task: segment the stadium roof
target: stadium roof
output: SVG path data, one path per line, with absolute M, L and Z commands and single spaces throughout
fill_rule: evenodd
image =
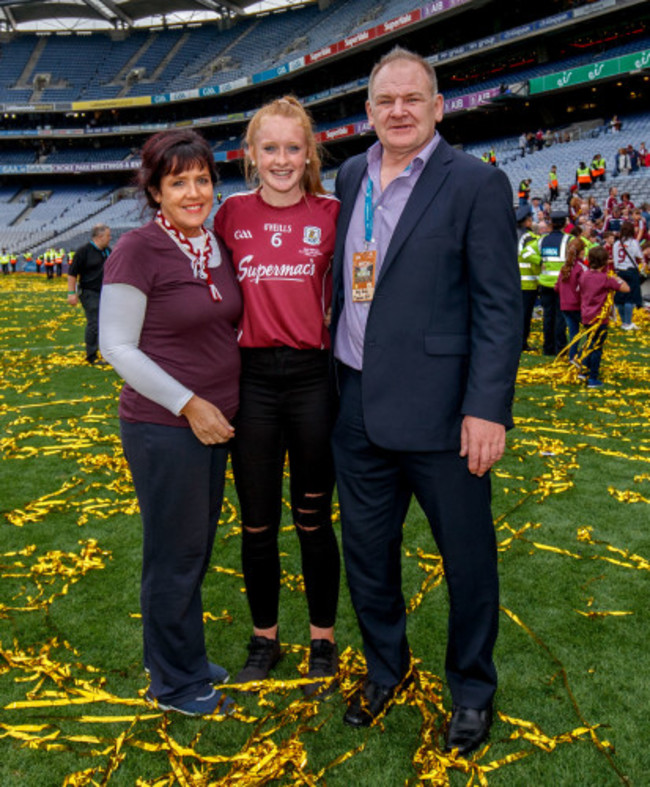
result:
M 314 0 L 267 0 L 260 2 L 251 0 L 0 0 L 0 30 L 37 31 L 74 31 L 147 27 L 165 24 L 169 25 L 211 21 L 295 5 L 304 5 Z

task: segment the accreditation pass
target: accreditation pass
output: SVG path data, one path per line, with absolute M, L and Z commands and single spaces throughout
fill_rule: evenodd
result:
M 352 298 L 354 302 L 368 302 L 372 300 L 374 295 L 375 287 L 377 252 L 376 250 L 365 250 L 358 252 L 354 252 L 352 262 Z

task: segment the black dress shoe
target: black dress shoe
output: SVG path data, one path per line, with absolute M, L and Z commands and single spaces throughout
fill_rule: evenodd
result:
M 488 736 L 492 722 L 493 712 L 491 703 L 486 709 L 476 709 L 459 706 L 452 707 L 452 716 L 448 726 L 445 751 L 450 751 L 457 748 L 459 754 L 466 755 L 475 750 Z
M 387 713 L 391 706 L 391 701 L 397 692 L 406 686 L 413 679 L 409 675 L 396 686 L 382 686 L 369 679 L 365 681 L 363 687 L 352 696 L 349 706 L 343 718 L 344 723 L 354 727 L 367 727 L 383 714 Z

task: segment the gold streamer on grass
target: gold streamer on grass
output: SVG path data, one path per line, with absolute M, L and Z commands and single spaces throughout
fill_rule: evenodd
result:
M 562 742 L 572 741 L 576 735 L 587 733 L 596 747 L 606 758 L 610 766 L 623 783 L 627 783 L 626 777 L 619 769 L 612 757 L 612 745 L 607 741 L 601 741 L 595 731 L 601 725 L 589 725 L 583 716 L 575 697 L 571 689 L 567 673 L 562 663 L 551 651 L 548 645 L 541 640 L 519 617 L 510 610 L 502 606 L 501 608 L 512 621 L 526 632 L 531 639 L 543 649 L 557 666 L 568 697 L 582 725 L 578 730 L 571 733 L 566 733 L 562 736 Z M 543 735 L 533 722 L 528 721 L 519 724 L 521 728 L 531 732 L 521 733 L 516 737 L 525 737 L 540 748 L 553 749 L 557 744 L 557 740 Z
M 4 579 L 26 579 L 31 581 L 32 588 L 26 587 L 13 598 L 25 598 L 25 603 L 18 605 L 0 604 L 0 617 L 6 617 L 9 612 L 21 611 L 25 612 L 48 608 L 55 600 L 67 594 L 70 588 L 90 571 L 104 569 L 106 557 L 110 559 L 110 553 L 99 548 L 95 538 L 79 542 L 81 548 L 79 553 L 52 550 L 37 558 L 32 565 L 28 566 L 21 560 L 16 561 L 11 565 L 0 564 L 0 577 Z M 58 590 L 47 595 L 48 589 L 60 583 Z M 30 547 L 29 557 L 35 554 L 36 546 Z M 58 582 L 63 579 L 63 583 Z
M 609 617 L 610 616 L 625 616 L 632 615 L 635 613 L 631 611 L 591 611 L 585 612 L 581 610 L 574 610 L 582 616 L 587 617 L 592 619 Z
M 628 490 L 618 490 L 610 486 L 607 489 L 608 493 L 620 502 L 631 503 L 636 503 L 641 502 L 646 503 L 650 503 L 650 499 L 644 497 L 640 494 L 636 492 Z

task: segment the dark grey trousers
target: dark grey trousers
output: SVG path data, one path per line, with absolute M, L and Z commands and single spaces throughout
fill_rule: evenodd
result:
M 86 316 L 85 341 L 86 347 L 86 356 L 88 360 L 93 360 L 96 358 L 98 349 L 98 336 L 99 332 L 98 328 L 100 296 L 100 292 L 92 290 L 83 290 L 79 297 Z

